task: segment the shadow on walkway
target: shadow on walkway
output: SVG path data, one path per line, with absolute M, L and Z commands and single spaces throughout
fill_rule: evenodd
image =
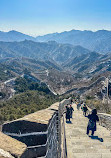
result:
M 66 123 L 71 124 L 73 123 L 70 121 L 66 121 Z
M 104 138 L 100 138 L 97 136 L 88 136 L 92 139 L 95 139 L 100 141 L 101 142 L 105 141 L 102 139 Z

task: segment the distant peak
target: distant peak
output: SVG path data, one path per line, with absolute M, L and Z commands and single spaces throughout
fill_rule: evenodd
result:
M 15 30 L 12 30 L 7 33 L 17 33 L 22 34 L 22 33 Z
M 13 30 L 8 31 L 11 32 L 16 32 L 18 31 Z
M 55 41 L 48 41 L 49 44 L 57 44 L 57 42 Z
M 67 31 L 68 32 L 80 32 L 82 30 L 71 29 L 73 30 Z
M 105 29 L 96 31 L 97 32 L 111 32 L 108 30 L 103 30 Z

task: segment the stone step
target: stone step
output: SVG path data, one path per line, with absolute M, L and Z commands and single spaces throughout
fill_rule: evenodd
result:
M 75 139 L 88 140 L 90 141 L 91 139 L 91 141 L 94 140 L 102 142 L 111 142 L 111 137 L 105 136 L 106 137 L 98 136 L 92 136 L 94 137 L 90 136 L 84 135 L 70 134 L 72 135 L 68 135 L 69 139 Z
M 100 126 L 98 122 L 97 124 L 97 130 L 94 135 L 94 137 L 90 137 L 91 131 L 90 132 L 89 137 L 86 133 L 87 126 L 88 122 L 88 118 L 83 116 L 83 115 L 82 111 L 78 111 L 76 108 L 76 105 L 74 105 L 74 108 L 75 110 L 73 114 L 73 119 L 71 119 L 72 123 L 71 124 L 67 124 L 66 122 L 66 138 L 67 144 L 68 158 L 111 158 L 111 138 L 110 131 L 109 131 L 104 127 Z M 103 143 L 102 141 L 103 138 Z
M 95 154 L 89 153 L 73 153 L 72 158 L 111 158 L 111 154 L 107 153 L 101 153 L 103 154 L 97 153 L 98 154 L 94 153 Z M 69 157 L 68 156 L 68 158 L 69 158 Z
M 75 145 L 79 145 L 77 146 L 82 145 L 86 146 L 84 145 L 88 146 L 86 145 L 90 146 L 95 145 L 100 146 L 98 145 L 110 146 L 111 144 L 106 145 L 104 142 L 104 144 L 100 142 L 94 142 L 86 141 L 88 142 L 81 141 L 73 142 L 73 140 L 70 144 L 72 145 L 70 146 Z M 71 141 L 66 141 L 69 143 Z M 68 143 L 68 145 L 69 145 L 69 144 Z
M 80 145 L 76 144 L 78 145 L 74 144 L 73 148 L 84 149 L 99 149 L 97 148 L 101 149 L 110 149 L 110 145 L 109 148 L 108 147 L 108 146 L 101 145 L 95 144 L 83 144 L 85 145 L 78 144 Z M 72 148 L 72 144 L 68 145 Z
M 97 149 L 96 149 L 92 147 L 93 148 L 89 148 L 81 149 L 73 147 L 72 152 L 75 153 L 110 153 L 110 149 L 99 149 L 99 145 Z
M 91 142 L 95 142 L 93 141 L 97 142 L 100 140 L 98 139 L 92 139 L 89 137 L 74 137 L 70 136 L 68 137 L 72 142 L 72 140 L 78 142 L 78 141 Z M 110 141 L 111 140 L 107 141 L 110 142 Z M 106 142 L 106 141 L 105 140 L 105 142 Z

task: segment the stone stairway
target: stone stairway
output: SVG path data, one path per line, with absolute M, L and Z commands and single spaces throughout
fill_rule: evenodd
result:
M 84 117 L 81 110 L 78 111 L 76 107 L 76 104 L 73 104 L 74 109 L 73 118 L 72 120 L 71 118 L 71 123 L 66 123 L 65 126 L 66 132 L 66 136 L 67 150 L 68 158 L 111 158 L 111 135 L 110 131 L 109 131 L 105 128 L 99 125 L 99 123 L 97 123 L 97 130 L 92 138 L 89 133 L 89 137 L 87 134 L 86 136 L 86 131 L 88 120 L 86 117 Z

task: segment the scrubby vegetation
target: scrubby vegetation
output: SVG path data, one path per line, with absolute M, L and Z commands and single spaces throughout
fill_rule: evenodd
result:
M 20 93 L 18 92 L 24 92 L 28 90 L 36 90 L 44 92 L 48 94 L 51 93 L 50 91 L 45 84 L 41 84 L 36 82 L 37 81 L 34 81 L 30 78 L 26 76 L 24 78 L 22 77 L 17 78 L 15 81 L 15 88 L 16 92 Z
M 111 110 L 110 105 L 106 105 L 108 104 L 102 102 L 102 100 L 96 99 L 92 98 L 94 99 L 90 98 L 87 98 L 86 100 L 86 104 L 92 109 L 96 108 L 98 112 L 102 112 L 106 113 L 111 114 Z
M 46 108 L 58 100 L 58 97 L 51 94 L 47 94 L 43 92 L 37 91 L 29 91 L 22 93 L 15 96 L 11 99 L 5 102 L 1 103 L 0 104 L 0 120 L 2 120 L 3 121 L 16 119 L 24 116 L 25 115 L 29 114 L 42 109 Z
M 8 100 L 1 103 L 0 104 L 0 123 L 2 123 L 5 121 L 9 121 L 20 118 L 26 115 L 37 111 L 43 109 L 47 108 L 47 107 L 56 102 L 59 101 L 63 100 L 65 98 L 69 97 L 68 95 L 62 96 L 56 96 L 52 94 L 48 88 L 44 83 L 40 83 L 40 82 L 33 78 L 32 79 L 30 75 L 25 75 L 25 77 L 19 77 L 15 80 L 15 84 L 14 87 L 16 91 L 16 95 L 12 98 Z M 1 96 L 3 95 L 1 92 Z
M 0 64 L 0 81 L 5 81 L 12 77 L 14 77 L 14 73 L 13 75 L 12 73 L 8 68 L 8 67 L 2 64 Z
M 0 92 L 0 100 L 2 97 L 2 99 L 7 95 L 3 92 Z

